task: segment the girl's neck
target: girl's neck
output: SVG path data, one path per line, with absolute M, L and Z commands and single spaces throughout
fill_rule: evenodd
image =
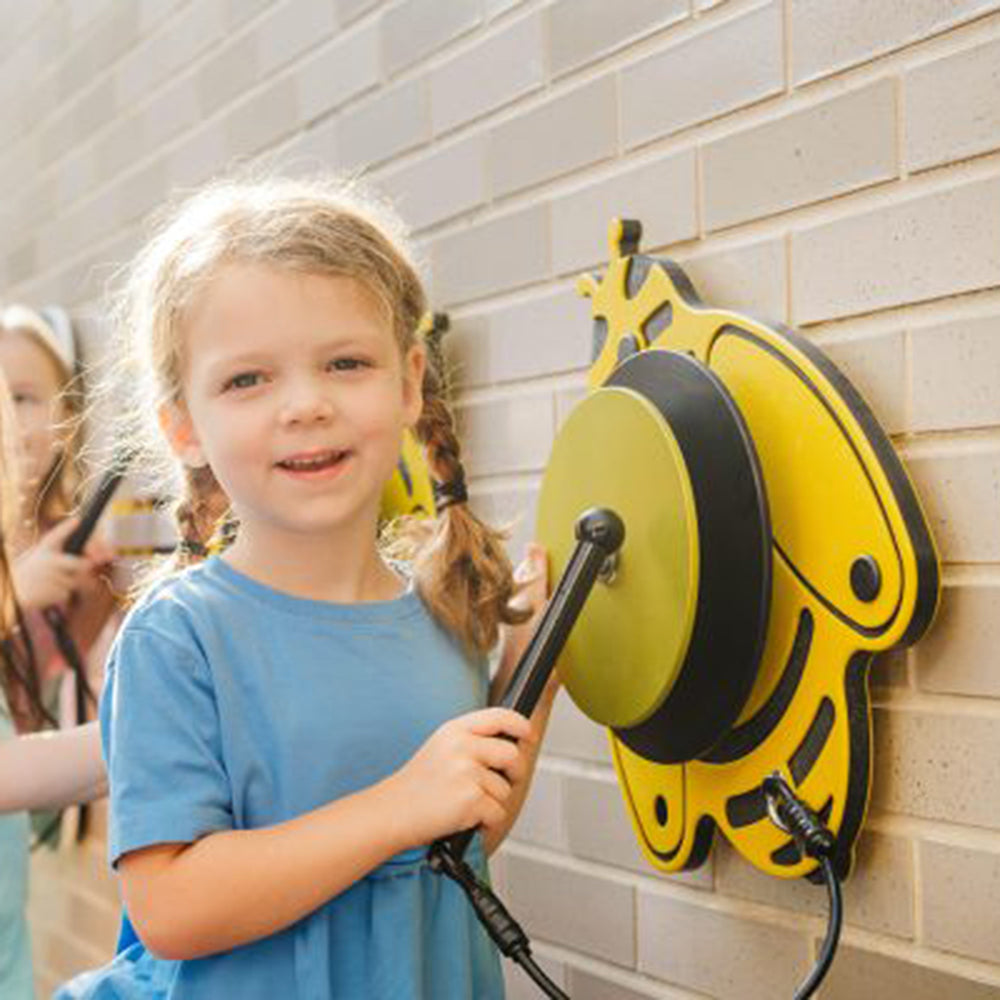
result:
M 369 532 L 354 532 L 335 535 L 276 533 L 242 524 L 237 539 L 225 553 L 224 559 L 236 569 L 259 582 L 292 596 L 338 603 L 356 603 L 394 599 L 404 591 L 406 585 L 386 564 L 378 552 L 375 542 L 375 524 Z

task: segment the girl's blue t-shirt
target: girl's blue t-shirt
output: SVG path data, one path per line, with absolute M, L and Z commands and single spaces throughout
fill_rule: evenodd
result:
M 488 683 L 486 661 L 471 661 L 433 618 L 411 584 L 402 596 L 386 601 L 342 605 L 293 597 L 261 584 L 214 557 L 155 588 L 129 616 L 111 652 L 101 704 L 101 726 L 110 783 L 109 856 L 113 865 L 126 852 L 164 842 L 191 842 L 216 831 L 259 828 L 286 821 L 376 783 L 403 765 L 442 722 L 486 705 Z M 457 885 L 429 869 L 424 847 L 395 856 L 305 918 L 272 936 L 205 959 L 174 961 L 156 959 L 137 940 L 105 968 L 78 977 L 55 994 L 61 998 L 133 998 L 351 1000 L 491 1000 L 504 996 L 498 954 Z M 476 837 L 468 858 L 485 875 L 483 848 Z

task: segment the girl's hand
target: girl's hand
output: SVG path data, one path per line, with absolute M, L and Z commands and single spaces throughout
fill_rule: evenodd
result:
M 15 594 L 24 608 L 42 608 L 65 603 L 73 593 L 86 583 L 91 573 L 92 564 L 88 557 L 64 553 L 63 547 L 78 522 L 75 517 L 63 521 L 44 535 L 37 543 L 16 559 L 13 568 Z
M 507 817 L 507 803 L 511 796 L 512 785 L 524 780 L 527 765 L 521 747 L 510 739 L 524 740 L 530 737 L 530 725 L 527 719 L 508 709 L 489 708 L 460 716 L 440 726 L 410 760 L 387 781 L 395 793 L 397 816 L 405 818 L 408 827 L 405 838 L 408 845 L 418 846 L 467 829 L 502 825 Z
M 521 625 L 501 627 L 502 649 L 498 668 L 491 688 L 491 703 L 499 700 L 517 664 L 528 645 L 541 619 L 548 596 L 548 566 L 546 549 L 541 545 L 534 542 L 527 544 L 524 558 L 514 571 L 514 581 L 524 585 L 510 604 L 516 608 L 530 609 L 534 614 Z M 560 682 L 557 671 L 553 671 L 541 700 L 550 702 L 556 695 Z

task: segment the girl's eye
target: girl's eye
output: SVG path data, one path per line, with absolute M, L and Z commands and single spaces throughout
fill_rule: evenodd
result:
M 19 392 L 14 392 L 12 395 L 12 400 L 15 405 L 32 404 L 39 402 L 39 400 L 33 395 L 29 393 Z
M 369 366 L 368 362 L 362 359 L 349 357 L 337 358 L 330 361 L 328 367 L 340 371 L 352 371 Z
M 243 372 L 235 375 L 226 380 L 223 386 L 223 391 L 227 391 L 231 389 L 246 389 L 251 388 L 259 384 L 262 379 L 262 374 L 259 372 Z

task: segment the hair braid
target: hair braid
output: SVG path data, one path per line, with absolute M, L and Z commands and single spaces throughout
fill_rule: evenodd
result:
M 418 588 L 436 619 L 470 648 L 485 653 L 497 643 L 500 623 L 515 624 L 530 618 L 530 611 L 510 608 L 510 601 L 518 589 L 504 545 L 505 534 L 480 522 L 466 502 L 449 504 L 440 514 L 414 561 Z M 443 395 L 440 374 L 429 364 L 423 385 L 423 410 L 415 431 L 425 447 L 432 474 L 438 482 L 447 483 L 464 480 L 461 451 L 452 413 Z
M 181 541 L 176 560 L 176 568 L 192 565 L 206 557 L 209 552 L 209 545 L 217 526 L 229 507 L 229 501 L 208 465 L 199 468 L 184 468 L 184 492 L 174 509 L 174 515 Z

